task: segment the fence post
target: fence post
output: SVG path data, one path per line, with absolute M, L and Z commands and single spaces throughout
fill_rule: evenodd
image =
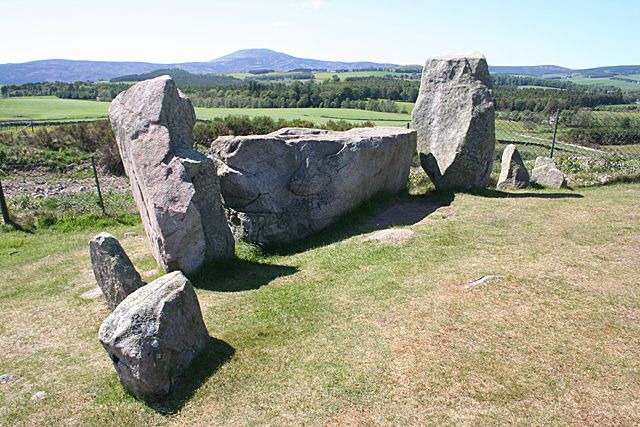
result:
M 8 225 L 13 223 L 12 222 L 10 218 L 8 208 L 5 199 L 1 181 L 0 182 L 0 208 L 4 224 Z
M 560 109 L 556 110 L 554 128 L 552 143 L 551 148 L 550 157 L 553 158 L 556 140 L 559 117 Z
M 102 195 L 97 172 L 94 156 L 91 156 L 91 162 L 96 186 L 99 200 L 98 201 L 100 207 L 104 215 L 106 216 L 106 213 Z

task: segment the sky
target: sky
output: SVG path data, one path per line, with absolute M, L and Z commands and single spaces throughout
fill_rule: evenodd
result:
M 346 61 L 371 61 L 404 64 L 422 64 L 431 56 L 473 50 L 484 53 L 490 65 L 537 65 L 552 64 L 575 68 L 585 68 L 610 65 L 640 64 L 640 0 L 539 0 L 535 1 L 475 0 L 185 0 L 178 1 L 157 0 L 0 0 L 0 63 L 12 63 L 43 59 L 73 59 L 167 63 L 207 61 L 240 49 L 267 48 L 305 58 Z

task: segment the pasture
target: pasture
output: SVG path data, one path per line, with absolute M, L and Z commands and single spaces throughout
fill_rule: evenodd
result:
M 271 109 L 231 108 L 196 108 L 197 117 L 203 120 L 231 115 L 252 117 L 263 116 L 269 116 L 275 119 L 302 119 L 321 124 L 331 120 L 335 121 L 342 120 L 353 122 L 373 121 L 378 125 L 395 126 L 405 126 L 410 120 L 410 115 L 401 113 L 388 113 L 363 110 L 331 108 L 275 108 Z M 88 119 L 107 118 L 109 103 L 105 102 L 87 101 L 60 99 L 53 97 L 26 97 L 16 98 L 0 99 L 0 121 L 71 121 Z
M 522 191 L 510 193 L 489 190 L 476 194 L 439 195 L 422 193 L 374 202 L 305 244 L 275 253 L 240 244 L 237 261 L 193 278 L 206 324 L 216 341 L 197 362 L 167 402 L 148 405 L 126 394 L 97 339 L 98 327 L 109 312 L 101 299 L 87 300 L 79 297 L 94 286 L 86 241 L 99 230 L 116 234 L 148 281 L 158 275 L 145 238 L 122 238 L 127 231 L 141 232 L 141 226 L 110 224 L 61 231 L 53 229 L 28 233 L 0 229 L 0 373 L 11 372 L 20 379 L 1 386 L 0 424 L 7 425 L 391 425 L 572 425 L 637 425 L 640 421 L 640 340 L 640 307 L 637 296 L 640 237 L 640 184 L 558 191 Z M 423 216 L 406 222 L 417 234 L 405 243 L 387 244 L 363 241 L 363 234 L 376 229 L 377 214 L 398 201 L 424 205 Z M 467 291 L 463 285 L 491 273 L 504 279 Z M 37 391 L 47 392 L 43 399 L 31 400 Z
M 576 77 L 572 77 L 567 80 L 580 85 L 591 86 L 613 86 L 619 88 L 623 90 L 640 90 L 640 83 L 636 83 L 627 81 L 608 78 L 598 78 Z M 626 75 L 621 77 L 627 77 Z
M 52 96 L 48 97 L 28 97 L 0 98 L 0 121 L 65 121 L 88 120 L 107 117 L 109 104 L 108 102 L 101 102 L 82 100 L 61 99 Z

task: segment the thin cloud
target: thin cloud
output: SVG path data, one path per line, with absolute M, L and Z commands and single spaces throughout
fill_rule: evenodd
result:
M 290 3 L 291 8 L 299 9 L 316 10 L 323 8 L 326 4 L 326 0 L 304 0 L 306 1 L 301 1 Z

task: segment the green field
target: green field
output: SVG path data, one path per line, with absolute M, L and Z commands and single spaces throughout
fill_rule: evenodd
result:
M 640 83 L 636 83 L 625 81 L 608 78 L 597 78 L 577 77 L 573 77 L 567 80 L 580 85 L 593 86 L 612 86 L 617 87 L 623 90 L 640 90 Z
M 352 77 L 384 77 L 389 76 L 400 77 L 410 73 L 399 73 L 391 71 L 359 71 L 337 72 L 324 72 L 313 72 L 315 79 L 319 81 L 330 79 L 335 75 L 339 76 L 341 80 Z M 254 74 L 248 73 L 234 72 L 236 73 L 224 73 L 225 75 L 241 79 L 246 79 L 259 76 Z M 260 76 L 285 76 L 289 73 L 277 72 L 269 73 L 259 75 Z M 415 74 L 416 78 L 419 78 L 420 74 Z
M 0 121 L 16 121 L 20 120 L 47 121 L 69 121 L 86 119 L 107 118 L 109 103 L 91 101 L 69 100 L 52 97 L 25 97 L 19 98 L 0 99 Z M 325 123 L 330 120 L 344 120 L 356 123 L 366 121 L 374 121 L 377 125 L 404 126 L 411 120 L 409 114 L 376 112 L 372 111 L 331 108 L 296 108 L 252 109 L 212 108 L 196 108 L 197 118 L 206 119 L 231 115 L 255 117 L 260 116 L 269 116 L 275 119 L 304 119 L 318 124 Z
M 381 126 L 405 126 L 410 120 L 410 115 L 401 113 L 388 113 L 351 109 L 329 108 L 272 108 L 254 109 L 214 108 L 196 108 L 196 113 L 199 119 L 211 119 L 215 117 L 221 117 L 232 115 L 253 117 L 262 116 L 268 116 L 274 119 L 286 119 L 288 120 L 299 119 L 307 120 L 318 124 L 325 123 L 330 120 L 336 121 L 343 120 L 356 123 L 358 122 L 371 121 Z
M 61 99 L 54 97 L 18 97 L 14 98 L 0 98 L 0 121 L 19 121 L 23 120 L 34 121 L 69 121 L 102 118 L 107 117 L 109 105 L 109 102 L 101 102 L 82 100 L 75 100 Z

